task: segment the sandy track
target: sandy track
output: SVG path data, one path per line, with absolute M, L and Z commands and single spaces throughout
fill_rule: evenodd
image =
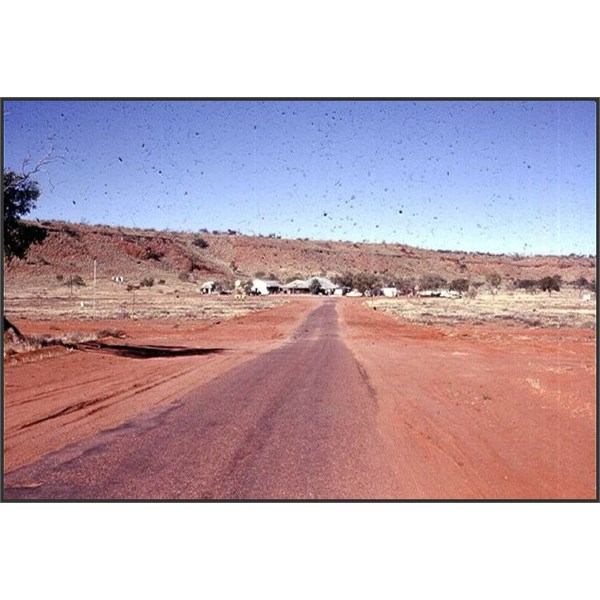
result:
M 80 441 L 6 476 L 6 498 L 264 498 L 591 499 L 596 495 L 595 339 L 593 330 L 526 330 L 463 326 L 436 328 L 402 322 L 367 307 L 362 300 L 295 300 L 289 305 L 244 318 L 247 327 L 236 336 L 236 324 L 187 333 L 216 349 L 235 338 L 242 357 L 220 353 L 191 357 L 124 361 L 128 365 L 154 365 L 153 369 L 135 371 L 142 393 L 122 388 L 122 405 L 137 416 L 123 424 L 127 411 L 117 410 L 116 428 L 90 437 L 83 435 L 87 423 L 95 424 L 95 405 L 85 405 L 13 432 L 9 439 L 25 454 L 38 437 L 45 450 L 63 428 Z M 7 414 L 16 423 L 19 410 L 38 415 L 40 407 L 27 409 L 24 395 Z M 61 391 L 55 389 L 53 411 L 60 411 Z M 264 334 L 263 342 L 245 341 L 259 332 Z M 102 379 L 86 382 L 92 387 L 106 384 Z M 170 368 L 174 379 L 162 382 Z M 103 368 L 96 377 L 105 378 L 108 371 Z M 174 333 L 165 331 L 164 344 Z M 161 338 L 154 328 L 152 341 Z
M 172 350 L 173 357 L 133 358 L 105 350 L 72 351 L 60 350 L 55 356 L 24 364 L 8 364 L 5 369 L 4 466 L 6 473 L 43 455 L 105 429 L 113 427 L 156 406 L 168 403 L 235 366 L 283 343 L 314 305 L 314 300 L 307 299 L 211 325 L 202 322 L 144 321 L 58 322 L 51 325 L 46 322 L 17 322 L 27 334 L 59 333 L 63 331 L 95 331 L 112 327 L 124 329 L 128 337 L 124 340 L 112 340 L 113 344 L 145 348 L 158 346 Z M 178 356 L 181 351 L 198 349 L 198 355 Z
M 396 497 L 393 473 L 385 466 L 391 462 L 386 457 L 389 449 L 376 428 L 377 407 L 372 391 L 351 354 L 339 337 L 335 301 L 327 300 L 313 311 L 286 344 L 232 369 L 162 410 L 147 413 L 121 427 L 49 456 L 28 467 L 15 471 L 6 478 L 7 498 L 213 498 L 228 499 L 389 498 Z

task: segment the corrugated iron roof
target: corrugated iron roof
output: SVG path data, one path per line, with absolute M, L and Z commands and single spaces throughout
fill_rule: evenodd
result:
M 285 289 L 308 289 L 309 287 L 309 282 L 304 280 L 298 279 L 290 282 L 289 283 L 282 286 Z
M 267 287 L 282 287 L 282 285 L 280 282 L 273 280 L 266 280 L 258 278 L 254 278 L 256 279 L 253 279 L 253 285 L 256 285 L 256 282 L 259 282 L 263 284 Z

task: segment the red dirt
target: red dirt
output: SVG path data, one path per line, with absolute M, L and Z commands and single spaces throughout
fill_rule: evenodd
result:
M 57 335 L 68 332 L 92 332 L 112 328 L 124 330 L 127 338 L 106 340 L 108 344 L 141 347 L 152 345 L 174 347 L 174 355 L 180 348 L 219 349 L 224 351 L 195 356 L 161 357 L 146 359 L 126 357 L 106 351 L 44 348 L 36 352 L 40 360 L 20 363 L 12 359 L 5 364 L 4 406 L 5 410 L 4 459 L 5 473 L 29 463 L 50 452 L 102 430 L 113 427 L 153 407 L 173 400 L 233 367 L 282 344 L 315 304 L 315 299 L 305 298 L 281 306 L 214 324 L 189 321 L 129 320 L 121 321 L 16 321 L 16 325 L 27 335 Z
M 11 471 L 63 446 L 115 425 L 195 390 L 199 400 L 187 399 L 178 410 L 188 430 L 188 439 L 156 427 L 152 436 L 168 436 L 170 457 L 192 459 L 188 441 L 204 447 L 207 464 L 214 464 L 217 486 L 209 497 L 296 497 L 307 497 L 312 479 L 321 480 L 323 497 L 375 497 L 453 499 L 594 499 L 596 494 L 595 330 L 502 328 L 489 325 L 438 328 L 402 322 L 367 307 L 363 300 L 339 299 L 333 302 L 339 318 L 339 337 L 328 316 L 329 331 L 318 331 L 319 318 L 313 317 L 315 331 L 304 328 L 307 355 L 283 348 L 275 374 L 261 361 L 260 382 L 271 385 L 265 398 L 259 385 L 251 399 L 241 383 L 255 379 L 251 363 L 237 374 L 239 399 L 226 403 L 202 395 L 209 392 L 199 386 L 239 364 L 285 342 L 320 299 L 295 297 L 288 304 L 212 326 L 190 322 L 174 329 L 173 322 L 77 322 L 52 325 L 65 330 L 124 328 L 130 337 L 113 344 L 177 346 L 208 349 L 226 348 L 226 352 L 190 357 L 134 359 L 99 351 L 79 351 L 34 363 L 8 365 L 5 374 L 5 472 Z M 285 487 L 286 478 L 272 469 L 288 460 L 287 479 L 299 471 L 304 478 L 295 492 Z M 295 402 L 281 393 L 285 369 L 296 373 Z M 230 442 L 230 465 L 238 478 L 229 480 L 221 464 L 229 455 L 214 451 Z M 195 498 L 206 481 L 186 479 L 179 483 L 199 488 L 179 491 Z M 28 333 L 47 333 L 48 323 L 18 323 Z M 163 455 L 150 452 L 152 445 L 137 455 L 160 462 Z M 358 370 L 347 361 L 343 344 L 348 346 L 359 364 Z M 336 382 L 327 376 L 334 361 L 340 362 Z M 171 416 L 177 433 L 184 429 L 176 410 Z M 337 470 L 348 479 L 334 482 L 326 478 Z M 170 485 L 172 462 L 167 461 L 164 483 Z M 272 490 L 259 487 L 268 474 Z M 320 455 L 306 441 L 324 446 Z M 245 481 L 246 488 L 230 488 L 233 482 Z M 91 458 L 102 469 L 101 454 Z M 206 440 L 194 427 L 206 428 Z M 303 399 L 303 384 L 310 393 Z M 215 433 L 227 429 L 229 437 Z M 189 463 L 194 474 L 199 466 Z
M 596 480 L 595 332 L 588 330 L 523 330 L 485 326 L 461 326 L 436 328 L 401 322 L 369 308 L 364 303 L 345 301 L 339 306 L 345 339 L 365 371 L 377 395 L 379 406 L 379 423 L 395 447 L 397 474 L 406 483 L 405 498 L 596 498 Z

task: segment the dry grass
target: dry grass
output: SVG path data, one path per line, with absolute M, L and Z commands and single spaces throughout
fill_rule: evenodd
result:
M 64 288 L 59 286 L 16 288 L 6 289 L 5 308 L 6 313 L 15 319 L 51 320 L 94 319 L 163 319 L 219 321 L 276 306 L 286 301 L 282 296 L 256 297 L 236 299 L 232 296 L 205 296 L 190 287 L 181 290 L 165 285 L 129 291 L 123 286 L 105 284 L 98 286 L 94 303 L 93 290 L 88 287 L 75 289 L 72 297 Z
M 73 348 L 78 344 L 109 338 L 121 338 L 125 337 L 125 332 L 118 329 L 103 329 L 96 332 L 70 332 L 55 336 L 45 336 L 31 335 L 27 336 L 22 340 L 6 337 L 3 348 L 4 358 L 11 357 L 18 355 L 27 355 L 38 358 L 53 354 L 52 350 L 63 348 Z M 49 350 L 46 353 L 40 352 L 45 349 Z
M 497 323 L 505 326 L 547 328 L 596 328 L 596 310 L 595 301 L 582 303 L 577 292 L 573 290 L 565 290 L 551 295 L 544 293 L 531 294 L 524 292 L 501 292 L 496 295 L 482 293 L 474 299 L 419 298 L 405 297 L 394 299 L 381 299 L 369 301 L 367 305 L 412 322 L 433 325 L 451 325 L 461 323 L 470 324 Z

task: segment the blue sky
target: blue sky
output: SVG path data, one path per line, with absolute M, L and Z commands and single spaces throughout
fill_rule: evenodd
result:
M 251 234 L 277 234 L 283 237 L 403 243 L 426 248 L 530 254 L 596 254 L 596 104 L 590 101 L 480 101 L 6 101 L 4 107 L 4 167 L 20 170 L 24 158 L 38 159 L 53 145 L 60 160 L 49 164 L 38 179 L 43 192 L 32 218 L 177 230 L 232 229 Z

